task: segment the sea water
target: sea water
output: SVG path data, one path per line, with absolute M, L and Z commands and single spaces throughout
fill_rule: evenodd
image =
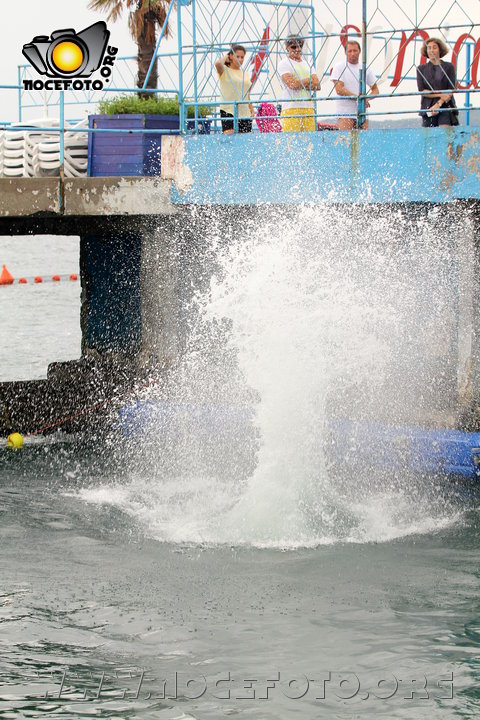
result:
M 175 408 L 139 432 L 124 438 L 121 427 L 102 437 L 70 438 L 60 435 L 28 442 L 20 453 L 1 450 L 2 634 L 0 713 L 1 717 L 218 718 L 230 715 L 259 718 L 316 717 L 454 718 L 474 716 L 479 696 L 478 494 L 475 486 L 403 472 L 375 474 L 368 468 L 352 473 L 328 460 L 329 417 L 378 418 L 384 423 L 435 422 L 457 412 L 458 236 L 440 231 L 435 210 L 410 218 L 399 212 L 306 208 L 286 217 L 271 212 L 226 243 L 221 226 L 210 235 L 211 280 L 189 296 L 185 341 L 179 362 L 157 384 L 140 390 L 141 399 Z M 2 378 L 43 376 L 47 362 L 79 356 L 79 298 L 68 285 L 44 284 L 45 312 L 38 314 L 38 288 L 1 288 L 2 316 L 22 315 L 21 331 L 9 319 L 11 351 L 43 322 L 43 333 L 67 337 L 38 368 L 32 366 L 33 346 L 27 356 L 2 349 Z M 45 272 L 59 272 L 57 239 L 28 243 L 33 275 L 41 259 Z M 0 240 L 4 254 L 13 247 L 13 239 Z M 58 327 L 58 307 L 70 316 Z M 74 243 L 67 264 L 78 261 Z

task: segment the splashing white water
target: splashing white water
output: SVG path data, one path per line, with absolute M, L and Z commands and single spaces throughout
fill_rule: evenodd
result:
M 173 428 L 157 428 L 157 439 L 144 454 L 143 471 L 134 471 L 129 485 L 82 491 L 88 501 L 116 504 L 142 524 L 146 533 L 165 541 L 248 544 L 265 547 L 310 546 L 338 541 L 380 541 L 443 527 L 455 519 L 426 482 L 421 492 L 411 493 L 411 480 L 349 476 L 340 480 L 328 467 L 325 456 L 326 422 L 330 413 L 356 417 L 373 416 L 389 421 L 417 421 L 443 409 L 452 387 L 452 246 L 434 231 L 438 220 L 434 214 L 412 221 L 393 211 L 381 213 L 364 208 L 304 208 L 289 218 L 269 217 L 225 248 L 216 238 L 219 265 L 209 293 L 197 296 L 197 312 L 184 359 L 169 382 L 168 399 L 179 407 Z M 254 422 L 232 423 L 228 408 L 233 414 L 246 405 L 254 408 Z M 192 401 L 198 407 L 223 408 L 220 420 L 214 411 L 191 413 Z

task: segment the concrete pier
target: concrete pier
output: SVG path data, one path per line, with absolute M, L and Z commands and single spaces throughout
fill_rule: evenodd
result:
M 185 343 L 189 302 L 194 291 L 209 284 L 213 261 L 209 254 L 209 231 L 213 217 L 225 243 L 253 219 L 256 223 L 276 212 L 284 214 L 307 202 L 322 205 L 352 204 L 396 207 L 407 214 L 425 212 L 433 204 L 439 204 L 447 228 L 462 228 L 455 236 L 458 266 L 457 353 L 457 388 L 465 426 L 480 428 L 480 304 L 480 236 L 480 128 L 441 128 L 432 130 L 399 130 L 344 133 L 328 132 L 299 135 L 279 135 L 167 137 L 162 143 L 162 176 L 146 178 L 0 178 L 0 234 L 71 234 L 80 236 L 82 359 L 68 363 L 52 363 L 45 381 L 0 384 L 0 428 L 4 435 L 12 431 L 31 432 L 41 427 L 53 429 L 63 417 L 73 418 L 61 426 L 71 431 L 106 418 L 113 407 L 130 390 L 177 362 Z

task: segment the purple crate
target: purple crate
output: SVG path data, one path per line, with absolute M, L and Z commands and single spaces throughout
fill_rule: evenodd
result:
M 162 130 L 169 130 L 169 134 L 180 134 L 179 116 L 146 115 L 138 114 L 126 114 L 124 115 L 89 115 L 89 128 L 125 130 L 121 133 L 89 133 L 88 150 L 88 167 L 87 172 L 89 176 L 144 176 L 160 175 L 161 169 L 161 142 Z M 159 130 L 159 132 L 143 134 L 129 131 L 143 128 Z

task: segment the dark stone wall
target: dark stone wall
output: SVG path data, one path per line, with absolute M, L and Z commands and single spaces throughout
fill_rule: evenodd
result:
M 140 285 L 141 245 L 142 239 L 140 233 L 118 231 L 104 235 L 92 235 L 80 236 L 80 264 L 82 283 L 82 303 L 81 318 L 83 355 L 90 351 L 124 353 L 130 355 L 137 353 L 141 347 L 141 292 Z

